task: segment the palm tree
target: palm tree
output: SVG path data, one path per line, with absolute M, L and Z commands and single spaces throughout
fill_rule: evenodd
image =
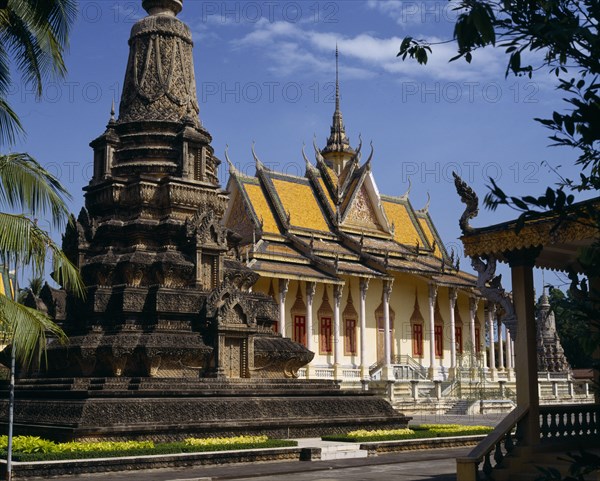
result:
M 68 37 L 77 13 L 76 0 L 0 0 L 0 144 L 12 144 L 19 135 L 23 134 L 23 127 L 17 115 L 10 106 L 6 98 L 11 84 L 11 59 L 21 75 L 21 79 L 24 84 L 33 84 L 38 97 L 42 95 L 44 81 L 52 77 L 64 78 L 66 71 L 63 54 L 68 45 Z
M 56 282 L 76 295 L 83 296 L 84 287 L 78 271 L 46 231 L 39 227 L 34 216 L 49 214 L 55 227 L 63 227 L 68 220 L 68 212 L 65 200 L 70 197 L 68 193 L 55 177 L 44 169 L 41 165 L 27 154 L 10 154 L 5 156 L 0 156 L 0 206 L 14 212 L 30 212 L 30 215 L 0 212 L 0 257 L 5 266 L 14 269 L 28 266 L 32 269 L 34 277 L 43 277 L 48 256 L 50 261 Z M 35 354 L 41 355 L 46 342 L 46 332 L 64 338 L 63 332 L 47 315 L 18 303 L 8 295 L 0 295 L 0 333 L 11 342 L 17 359 L 27 365 Z

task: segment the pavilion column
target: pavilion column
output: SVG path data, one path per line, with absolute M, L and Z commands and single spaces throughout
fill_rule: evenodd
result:
M 533 266 L 538 253 L 539 249 L 524 249 L 506 254 L 511 270 L 513 301 L 516 318 L 516 377 L 517 403 L 518 407 L 529 407 L 529 414 L 520 424 L 520 430 L 525 445 L 533 446 L 540 443 L 538 375 L 537 362 L 537 351 L 533 273 Z
M 502 329 L 503 324 L 499 319 L 498 322 L 498 328 L 499 358 L 499 371 L 503 371 L 505 370 L 504 353 L 504 345 Z
M 340 335 L 340 308 L 343 291 L 343 285 L 336 284 L 333 289 L 334 301 L 334 337 L 333 341 L 334 355 L 334 380 L 342 380 L 343 376 L 342 375 L 341 363 L 342 357 L 342 349 Z
M 456 375 L 456 340 L 455 317 L 455 308 L 457 300 L 457 292 L 455 288 L 449 288 L 449 302 L 450 308 L 449 312 L 450 316 L 450 350 L 451 354 L 449 375 L 450 379 L 454 379 Z
M 488 318 L 488 326 L 490 343 L 489 366 L 490 377 L 493 382 L 496 378 L 497 371 L 496 368 L 495 350 L 494 319 L 496 308 L 495 304 L 489 303 L 488 304 L 487 314 Z
M 432 283 L 429 286 L 429 346 L 430 362 L 428 375 L 429 379 L 434 379 L 436 374 L 435 359 L 435 304 L 437 296 L 437 286 Z
M 369 283 L 369 278 L 361 278 L 360 283 L 360 306 L 359 310 L 360 334 L 360 374 L 362 382 L 370 380 L 369 369 L 366 360 L 367 345 L 366 342 L 366 300 Z
M 306 296 L 307 300 L 306 302 L 307 306 L 306 311 L 306 333 L 307 349 L 314 352 L 313 339 L 313 305 L 314 297 L 316 289 L 316 282 L 306 282 Z M 310 379 L 314 378 L 314 368 L 311 363 L 307 367 L 307 378 Z
M 480 331 L 482 338 L 480 341 L 481 343 L 480 351 L 482 356 L 482 367 L 485 373 L 485 369 L 487 366 L 487 350 L 485 347 L 485 338 L 486 324 L 485 313 L 483 317 L 483 318 L 480 322 Z
M 390 332 L 391 328 L 390 323 L 390 313 L 389 302 L 392 290 L 393 280 L 383 280 L 383 299 L 384 321 L 384 365 L 382 371 L 382 380 L 387 381 L 394 381 L 395 379 L 391 362 L 391 343 L 392 341 Z
M 511 339 L 511 334 L 509 328 L 505 326 L 506 334 L 506 347 L 507 351 L 506 354 L 507 374 L 508 380 L 512 380 L 514 373 L 514 362 L 513 343 Z
M 279 331 L 282 337 L 286 337 L 286 322 L 285 301 L 289 286 L 289 280 L 285 279 L 279 279 Z
M 596 293 L 600 292 L 600 277 L 589 277 L 591 292 Z M 591 332 L 591 335 L 597 335 L 598 326 L 597 325 L 598 318 L 588 320 L 588 326 Z M 596 366 L 593 370 L 593 380 L 597 385 L 600 384 L 600 369 Z M 597 364 L 600 359 L 600 346 L 597 346 L 592 354 L 592 358 Z M 600 404 L 600 390 L 594 388 L 594 399 L 596 404 Z M 597 300 L 597 294 L 591 294 L 590 296 L 592 300 Z
M 470 300 L 470 341 L 471 345 L 470 354 L 470 359 L 471 377 L 474 378 L 476 374 L 476 367 L 475 363 L 476 355 L 476 344 L 477 342 L 475 334 L 475 319 L 477 311 L 479 299 L 476 297 L 472 297 Z

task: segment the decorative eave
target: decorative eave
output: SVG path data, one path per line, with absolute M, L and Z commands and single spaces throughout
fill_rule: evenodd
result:
M 287 212 L 286 212 L 269 175 L 271 171 L 262 162 L 257 155 L 253 143 L 252 148 L 252 152 L 256 165 L 256 177 L 258 178 L 261 185 L 267 194 L 267 201 L 269 205 L 273 207 L 273 211 L 276 221 L 279 225 L 283 233 L 290 229 L 290 220 Z
M 590 246 L 600 235 L 597 224 L 586 214 L 596 214 L 600 209 L 600 196 L 565 207 L 560 215 L 554 212 L 533 213 L 521 226 L 518 219 L 480 228 L 472 228 L 468 222 L 478 214 L 478 198 L 474 191 L 459 177 L 455 175 L 455 184 L 461 199 L 467 206 L 461 218 L 460 224 L 463 234 L 460 238 L 464 247 L 465 254 L 473 259 L 488 258 L 508 263 L 510 254 L 534 249 L 538 251 L 535 261 L 536 267 L 562 271 L 582 272 L 578 259 L 581 249 Z

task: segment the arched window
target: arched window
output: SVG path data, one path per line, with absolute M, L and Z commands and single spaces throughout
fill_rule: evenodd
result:
M 291 313 L 293 322 L 293 340 L 305 346 L 307 345 L 306 318 L 306 306 L 303 299 L 300 282 L 298 283 L 295 302 L 291 309 Z
M 319 350 L 321 354 L 331 354 L 333 351 L 333 325 L 332 323 L 333 311 L 329 302 L 327 286 L 325 284 L 322 302 L 318 311 L 318 315 L 320 327 L 319 346 Z
M 357 339 L 356 330 L 358 316 L 357 312 L 353 305 L 351 286 L 349 284 L 349 292 L 346 306 L 342 314 L 344 325 L 344 355 L 357 355 Z
M 423 343 L 423 339 L 424 319 L 421 313 L 418 298 L 418 291 L 416 288 L 415 293 L 415 298 L 413 312 L 410 319 L 412 339 L 412 356 L 416 358 L 422 358 L 424 354 Z

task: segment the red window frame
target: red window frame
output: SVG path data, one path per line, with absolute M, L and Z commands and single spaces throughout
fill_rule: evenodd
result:
M 278 334 L 279 332 L 279 321 L 274 321 L 272 325 L 272 329 L 274 333 Z
M 307 345 L 306 330 L 306 317 L 301 315 L 294 315 L 294 335 L 293 340 L 305 346 Z
M 479 327 L 475 327 L 475 352 L 478 353 L 481 351 L 480 336 L 480 329 Z
M 320 352 L 324 354 L 329 354 L 333 352 L 332 348 L 333 340 L 332 321 L 331 317 L 322 317 L 320 320 L 320 337 L 319 342 L 320 348 Z
M 443 325 L 434 325 L 434 336 L 435 354 L 436 358 L 443 358 Z
M 423 324 L 417 323 L 413 325 L 412 330 L 413 352 L 413 357 L 423 357 Z
M 345 335 L 344 339 L 345 343 L 345 354 L 350 355 L 355 355 L 357 352 L 356 326 L 356 319 L 345 319 Z

